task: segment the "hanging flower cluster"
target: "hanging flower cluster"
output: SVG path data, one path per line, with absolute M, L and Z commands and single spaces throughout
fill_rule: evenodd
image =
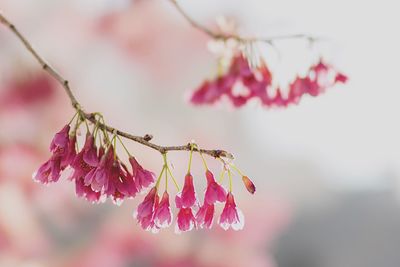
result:
M 195 105 L 213 104 L 225 97 L 229 99 L 235 107 L 240 107 L 244 105 L 251 99 L 258 99 L 263 106 L 269 107 L 273 106 L 280 107 L 285 107 L 291 104 L 297 104 L 304 95 L 318 96 L 327 89 L 338 83 L 345 83 L 348 77 L 334 69 L 331 65 L 324 63 L 321 58 L 317 64 L 310 67 L 305 76 L 298 76 L 289 84 L 288 88 L 284 90 L 273 85 L 273 76 L 263 59 L 258 67 L 251 67 L 246 57 L 239 51 L 231 60 L 230 64 L 226 71 L 213 80 L 203 82 L 193 93 L 190 100 Z M 235 93 L 238 86 L 241 89 L 239 93 Z
M 231 102 L 234 107 L 238 108 L 243 106 L 251 100 L 256 99 L 262 106 L 269 107 L 286 107 L 292 104 L 298 104 L 303 96 L 308 95 L 316 97 L 329 88 L 339 83 L 344 83 L 348 80 L 344 74 L 336 70 L 332 65 L 325 63 L 322 58 L 318 58 L 315 64 L 311 65 L 305 75 L 297 75 L 286 87 L 278 86 L 275 76 L 273 72 L 266 62 L 259 49 L 258 44 L 266 44 L 273 47 L 280 58 L 280 53 L 274 43 L 272 42 L 273 38 L 268 39 L 256 38 L 242 38 L 238 32 L 238 28 L 234 20 L 222 17 L 217 20 L 218 34 L 218 38 L 213 38 L 208 44 L 209 50 L 218 58 L 218 72 L 215 78 L 209 80 L 205 80 L 198 88 L 193 91 L 190 97 L 190 102 L 195 105 L 212 105 L 220 101 L 224 98 Z M 311 44 L 317 40 L 310 37 L 300 36 L 298 38 L 305 38 Z
M 193 152 L 197 145 L 191 144 L 188 172 L 184 179 L 183 189 L 181 189 L 169 166 L 166 152 L 162 152 L 163 160 L 163 166 L 157 180 L 154 173 L 142 167 L 134 156 L 132 156 L 116 133 L 111 136 L 100 124 L 100 119 L 104 121 L 101 116 L 91 131 L 85 117 L 78 111 L 70 123 L 64 126 L 62 130 L 56 133 L 50 145 L 51 156 L 33 175 L 34 180 L 43 184 L 57 182 L 65 169 L 71 169 L 68 179 L 75 183 L 76 194 L 93 203 L 103 202 L 110 198 L 115 204 L 121 204 L 125 198 L 134 198 L 137 194 L 149 188 L 148 192 L 143 201 L 138 206 L 134 213 L 134 217 L 143 229 L 156 232 L 171 225 L 173 221 L 172 208 L 170 204 L 170 197 L 167 183 L 172 180 L 176 188 L 175 203 L 177 209 L 176 224 L 176 232 L 182 232 L 200 228 L 211 228 L 214 220 L 214 206 L 217 202 L 226 203 L 217 223 L 225 230 L 231 228 L 237 230 L 242 229 L 244 224 L 243 215 L 236 205 L 232 191 L 232 177 L 231 168 L 241 175 L 245 186 L 250 193 L 254 194 L 255 187 L 248 177 L 244 176 L 236 166 L 221 159 L 224 164 L 224 168 L 219 181 L 216 181 L 213 174 L 208 168 L 202 153 L 200 153 L 205 167 L 206 186 L 203 204 L 199 202 L 194 186 L 193 177 L 190 171 Z M 118 156 L 116 151 L 117 139 L 129 156 L 130 169 L 123 163 Z M 86 136 L 83 147 L 79 150 L 77 139 L 77 130 L 84 121 L 86 125 Z M 222 182 L 226 172 L 229 176 L 229 190 L 223 189 Z M 165 181 L 164 191 L 160 191 L 161 181 Z M 76 117 L 74 128 L 70 126 Z

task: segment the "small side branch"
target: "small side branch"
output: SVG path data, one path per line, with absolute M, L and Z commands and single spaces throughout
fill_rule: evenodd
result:
M 235 34 L 225 34 L 216 32 L 197 22 L 190 17 L 183 9 L 179 4 L 177 0 L 169 0 L 170 2 L 180 14 L 191 26 L 209 36 L 214 39 L 224 40 L 233 39 L 239 42 L 245 43 L 250 42 L 263 42 L 272 45 L 274 41 L 282 40 L 287 39 L 304 39 L 310 42 L 314 42 L 321 39 L 315 37 L 304 34 L 299 34 L 285 35 L 266 37 L 247 37 Z

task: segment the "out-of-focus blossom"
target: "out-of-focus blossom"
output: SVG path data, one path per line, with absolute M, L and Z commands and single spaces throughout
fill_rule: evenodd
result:
M 139 64 L 141 70 L 149 72 L 151 77 L 158 77 L 153 81 L 158 83 L 166 81 L 171 82 L 171 79 L 175 79 L 186 67 L 186 60 L 177 60 L 176 55 L 187 60 L 196 60 L 208 54 L 204 47 L 207 37 L 185 25 L 161 5 L 153 1 L 135 1 L 124 9 L 116 11 L 114 10 L 101 16 L 98 20 L 96 26 L 96 30 L 102 38 L 106 37 L 120 48 L 120 50 L 126 54 L 128 59 L 135 63 Z M 171 38 L 171 31 L 173 31 L 173 38 Z
M 0 91 L 0 110 L 7 108 L 19 107 L 33 104 L 38 103 L 42 103 L 51 99 L 55 95 L 56 87 L 54 81 L 52 81 L 50 76 L 45 73 L 35 73 L 37 74 L 23 76 L 19 77 L 13 77 L 13 79 L 7 82 L 3 85 L 4 89 Z
M 230 100 L 235 107 L 240 107 L 244 105 L 251 99 L 258 99 L 262 105 L 269 107 L 274 106 L 281 107 L 285 107 L 291 104 L 297 104 L 304 95 L 317 96 L 324 92 L 328 88 L 333 86 L 338 83 L 346 83 L 347 77 L 333 68 L 332 66 L 323 62 L 322 59 L 315 65 L 311 66 L 307 73 L 304 77 L 297 76 L 289 85 L 287 90 L 287 94 L 284 95 L 282 88 L 273 86 L 273 76 L 265 62 L 254 68 L 250 67 L 247 59 L 239 51 L 231 60 L 230 66 L 226 72 L 219 75 L 213 80 L 203 82 L 193 93 L 190 100 L 195 105 L 213 104 L 220 100 L 224 97 Z M 239 87 L 240 89 L 239 94 L 236 89 Z

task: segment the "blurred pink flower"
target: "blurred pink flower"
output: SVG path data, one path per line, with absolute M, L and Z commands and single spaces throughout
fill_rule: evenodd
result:
M 49 101 L 54 95 L 56 90 L 56 86 L 54 82 L 48 74 L 40 72 L 31 75 L 21 76 L 14 77 L 3 85 L 4 90 L 0 90 L 0 110 L 7 108 L 14 108 Z
M 254 98 L 259 99 L 261 104 L 268 107 L 272 106 L 285 107 L 291 104 L 297 104 L 303 96 L 307 94 L 315 97 L 324 92 L 327 88 L 332 87 L 337 83 L 343 83 L 347 81 L 347 77 L 333 68 L 333 66 L 324 63 L 321 58 L 317 64 L 310 67 L 305 77 L 296 77 L 289 85 L 287 97 L 283 96 L 282 89 L 278 87 L 274 89 L 272 83 L 273 77 L 264 61 L 258 68 L 251 68 L 246 58 L 239 52 L 238 52 L 231 60 L 230 66 L 226 72 L 218 75 L 214 80 L 208 81 L 204 81 L 193 93 L 191 97 L 191 102 L 196 105 L 213 104 L 225 96 L 230 100 L 235 107 L 240 107 L 246 104 L 250 100 Z M 236 93 L 234 89 L 239 85 L 242 89 L 240 93 Z M 271 95 L 271 90 L 275 91 L 275 95 Z

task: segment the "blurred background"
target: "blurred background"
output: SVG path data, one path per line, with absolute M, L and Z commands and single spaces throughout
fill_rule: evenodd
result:
M 326 37 L 327 41 L 309 49 L 304 43 L 293 41 L 277 44 L 285 59 L 275 70 L 279 77 L 292 77 L 297 66 L 321 54 L 351 78 L 346 85 L 333 88 L 318 98 L 305 97 L 300 105 L 282 109 L 265 109 L 254 103 L 236 111 L 225 103 L 212 107 L 193 107 L 187 101 L 188 94 L 205 79 L 214 77 L 216 69 L 215 57 L 207 50 L 207 37 L 189 26 L 168 1 L 154 0 L 131 1 L 125 0 L 0 0 L 0 9 L 25 35 L 39 52 L 68 79 L 77 97 L 87 111 L 102 111 L 109 125 L 140 135 L 152 133 L 156 143 L 168 145 L 183 144 L 193 139 L 205 148 L 220 148 L 234 152 L 237 165 L 256 183 L 257 192 L 253 197 L 245 191 L 238 176 L 234 182 L 235 200 L 247 218 L 244 230 L 239 232 L 225 231 L 216 226 L 210 231 L 195 231 L 179 235 L 174 234 L 173 227 L 154 235 L 141 229 L 132 217 L 133 210 L 142 197 L 124 202 L 120 208 L 111 203 L 92 205 L 75 196 L 74 184 L 64 179 L 47 187 L 32 182 L 31 175 L 49 156 L 48 146 L 54 134 L 71 118 L 74 113 L 64 92 L 38 65 L 7 28 L 0 27 L 0 266 L 9 267 L 125 267 L 129 266 L 274 267 L 400 267 L 400 206 L 400 127 L 396 114 L 400 114 L 398 79 L 400 38 L 395 28 L 400 22 L 396 0 L 369 1 L 321 0 L 180 1 L 182 6 L 195 20 L 210 26 L 215 25 L 215 18 L 221 15 L 236 19 L 243 34 L 269 36 L 278 34 L 303 33 Z M 127 141 L 130 150 L 149 169 L 158 172 L 162 163 L 159 153 Z M 177 152 L 170 155 L 175 174 L 182 182 L 188 158 L 187 153 Z M 201 161 L 195 157 L 194 178 L 203 176 Z M 267 62 L 275 60 L 277 55 L 267 49 L 265 56 Z M 216 173 L 221 166 L 209 159 L 209 163 Z M 203 185 L 203 177 L 195 182 Z

